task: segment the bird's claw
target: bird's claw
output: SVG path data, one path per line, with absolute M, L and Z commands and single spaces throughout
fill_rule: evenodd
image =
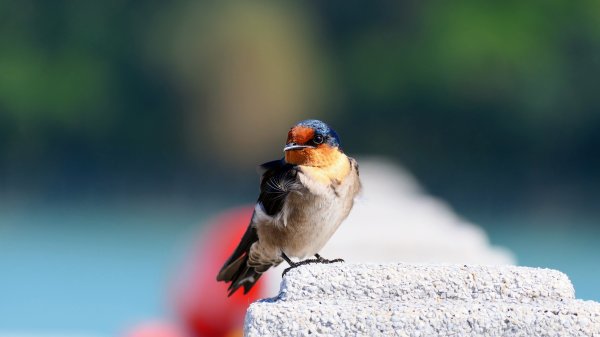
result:
M 282 278 L 289 270 L 293 269 L 302 265 L 304 265 L 316 263 L 322 263 L 322 261 L 318 259 L 308 259 L 292 264 L 290 267 L 286 268 L 282 274 Z
M 291 265 L 283 271 L 282 276 L 283 277 L 288 272 L 293 269 L 302 265 L 314 264 L 317 263 L 328 264 L 340 262 L 345 262 L 344 260 L 340 258 L 331 260 L 329 260 L 319 256 L 318 258 L 312 259 L 308 259 L 295 263 Z

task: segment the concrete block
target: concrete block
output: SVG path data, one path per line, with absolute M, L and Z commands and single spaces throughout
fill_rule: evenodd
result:
M 280 292 L 277 297 L 253 303 L 248 310 L 245 323 L 245 336 L 495 336 L 600 336 L 600 303 L 575 299 L 573 286 L 566 275 L 556 270 L 509 266 L 425 265 L 399 264 L 337 264 L 314 264 L 292 269 L 282 280 Z

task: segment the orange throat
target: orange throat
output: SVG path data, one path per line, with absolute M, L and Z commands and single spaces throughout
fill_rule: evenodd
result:
M 322 144 L 314 148 L 307 148 L 296 150 L 285 151 L 285 161 L 291 164 L 318 167 L 324 167 L 332 165 L 339 160 L 340 156 L 346 156 L 336 148 Z
M 299 165 L 303 166 L 304 170 L 323 182 L 330 182 L 333 180 L 341 181 L 350 171 L 350 163 L 347 156 L 336 148 L 323 144 L 315 148 L 307 148 L 299 150 L 285 151 L 285 161 L 290 164 Z

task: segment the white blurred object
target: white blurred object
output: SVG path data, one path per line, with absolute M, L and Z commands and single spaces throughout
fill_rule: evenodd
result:
M 444 201 L 426 194 L 413 176 L 400 166 L 382 158 L 358 158 L 363 189 L 350 214 L 322 251 L 321 255 L 326 258 L 342 258 L 349 262 L 355 263 L 374 262 L 379 263 L 390 262 L 499 265 L 515 264 L 514 255 L 506 248 L 491 246 L 484 230 L 460 217 Z M 281 271 L 289 266 L 283 262 L 276 270 L 268 273 L 269 288 L 275 292 L 279 287 Z
M 415 178 L 401 167 L 383 159 L 359 159 L 361 179 L 363 183 L 363 191 L 348 218 L 341 226 L 323 250 L 322 255 L 328 258 L 341 257 L 350 262 L 399 262 L 482 264 L 515 264 L 514 255 L 506 249 L 491 246 L 484 230 L 460 217 L 443 201 L 424 193 Z

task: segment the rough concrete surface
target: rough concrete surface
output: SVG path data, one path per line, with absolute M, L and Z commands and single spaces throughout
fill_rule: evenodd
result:
M 283 278 L 279 295 L 275 298 L 263 300 L 252 304 L 248 310 L 245 325 L 245 336 L 260 336 L 600 336 L 600 303 L 575 299 L 573 286 L 566 275 L 556 270 L 509 266 L 481 266 L 386 264 L 381 265 L 336 263 L 328 265 L 314 264 L 293 269 Z

